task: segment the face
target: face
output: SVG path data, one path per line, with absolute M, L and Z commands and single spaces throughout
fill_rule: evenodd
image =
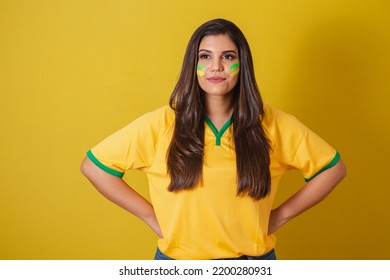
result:
M 197 69 L 198 83 L 204 92 L 211 95 L 225 95 L 231 92 L 237 83 L 240 66 L 239 56 L 237 47 L 233 42 L 228 35 L 211 35 L 203 38 L 200 44 L 198 52 L 198 62 Z

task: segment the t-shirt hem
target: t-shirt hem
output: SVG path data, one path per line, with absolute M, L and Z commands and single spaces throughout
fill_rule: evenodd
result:
M 113 169 L 106 166 L 97 159 L 93 154 L 91 150 L 90 149 L 87 153 L 87 157 L 98 167 L 104 171 L 114 176 L 121 178 L 124 176 L 124 173 Z
M 332 167 L 337 164 L 337 163 L 340 159 L 340 155 L 337 151 L 336 154 L 334 158 L 333 158 L 331 162 L 330 162 L 324 167 L 319 171 L 309 178 L 305 178 L 305 182 L 308 182 L 313 179 L 321 173 L 326 170 L 331 168 Z

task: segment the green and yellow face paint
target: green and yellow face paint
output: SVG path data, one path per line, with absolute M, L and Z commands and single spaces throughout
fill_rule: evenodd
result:
M 232 71 L 230 75 L 232 77 L 233 77 L 237 76 L 240 70 L 239 66 L 240 66 L 239 62 L 235 62 L 237 63 L 232 64 L 229 69 L 231 71 Z
M 197 67 L 197 75 L 201 77 L 205 75 L 206 66 L 205 66 L 198 64 Z

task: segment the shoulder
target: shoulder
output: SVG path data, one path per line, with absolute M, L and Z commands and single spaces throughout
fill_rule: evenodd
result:
M 296 117 L 291 114 L 285 112 L 281 110 L 267 104 L 264 104 L 263 109 L 264 109 L 264 113 L 262 121 L 263 126 L 268 130 L 271 131 L 279 130 L 279 129 L 283 128 L 283 130 L 291 130 L 297 127 L 301 128 L 302 127 L 302 123 L 296 119 Z
M 146 128 L 146 129 L 151 128 L 161 130 L 159 129 L 164 130 L 171 126 L 174 122 L 175 118 L 175 113 L 173 109 L 172 109 L 167 105 L 166 105 L 149 112 L 148 112 L 143 115 L 139 117 L 129 124 L 131 127 L 139 129 Z
M 154 121 L 158 120 L 173 121 L 175 117 L 175 113 L 173 109 L 168 106 L 170 105 L 165 105 L 154 110 L 146 113 L 140 117 L 138 119 L 141 121 Z
M 285 146 L 298 145 L 310 132 L 310 130 L 294 116 L 281 110 L 274 107 L 268 105 L 264 105 L 264 113 L 262 121 L 262 125 L 266 133 L 268 138 L 271 142 L 273 146 L 279 149 Z

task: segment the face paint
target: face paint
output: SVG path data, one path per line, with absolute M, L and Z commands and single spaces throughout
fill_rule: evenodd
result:
M 232 64 L 229 69 L 230 71 L 234 71 L 229 75 L 232 77 L 237 76 L 240 70 L 239 67 L 239 62 L 235 62 L 237 63 Z
M 206 66 L 205 66 L 198 64 L 197 67 L 197 75 L 201 77 L 205 75 Z

